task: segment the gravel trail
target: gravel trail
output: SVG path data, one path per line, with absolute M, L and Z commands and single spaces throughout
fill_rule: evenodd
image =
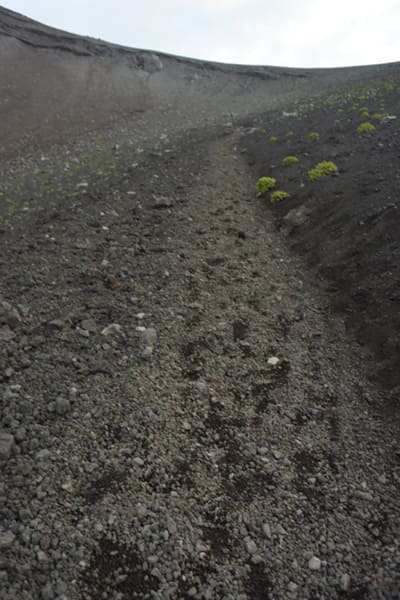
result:
M 242 129 L 227 128 L 196 131 L 170 141 L 168 148 L 145 153 L 142 163 L 128 166 L 91 199 L 78 199 L 32 218 L 32 224 L 2 234 L 0 328 L 1 404 L 0 419 L 0 591 L 1 600 L 155 599 L 258 600 L 264 599 L 399 598 L 399 504 L 400 462 L 395 425 L 378 416 L 379 394 L 364 381 L 362 350 L 347 337 L 342 320 L 331 314 L 326 300 L 294 256 L 290 255 L 254 192 L 254 183 L 239 145 Z

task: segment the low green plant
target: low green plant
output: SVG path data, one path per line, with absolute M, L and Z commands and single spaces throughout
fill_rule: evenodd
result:
M 287 137 L 292 137 L 294 134 L 294 132 L 292 131 L 288 131 L 287 133 Z
M 272 135 L 271 137 L 270 135 L 269 141 L 270 143 L 274 143 L 278 141 L 278 138 L 277 137 Z
M 379 120 L 387 116 L 388 116 L 389 113 L 385 112 L 377 112 L 372 115 L 373 120 L 374 119 Z
M 374 125 L 371 123 L 367 121 L 360 124 L 357 128 L 357 133 L 362 134 L 374 131 L 376 129 Z
M 270 190 L 275 187 L 276 183 L 276 179 L 271 177 L 262 177 L 257 181 L 256 188 L 259 192 L 264 193 Z
M 282 161 L 282 166 L 286 167 L 290 166 L 299 162 L 299 159 L 295 156 L 289 156 L 291 155 L 284 157 Z
M 310 132 L 309 134 L 309 138 L 312 139 L 316 140 L 319 139 L 319 133 L 315 132 Z
M 361 111 L 360 113 L 360 117 L 363 119 L 365 119 L 369 118 L 369 112 L 367 111 Z
M 286 191 L 280 190 L 276 190 L 275 192 L 271 193 L 270 198 L 271 204 L 276 204 L 280 202 L 285 199 L 289 198 L 291 196 Z
M 337 166 L 331 161 L 323 161 L 319 163 L 314 168 L 308 171 L 308 176 L 311 181 L 315 181 L 323 177 L 337 172 L 338 170 Z

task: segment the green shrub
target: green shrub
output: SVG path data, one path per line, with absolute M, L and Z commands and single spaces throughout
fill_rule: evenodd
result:
M 310 138 L 313 139 L 319 139 L 319 133 L 315 132 L 310 132 L 309 135 Z
M 276 190 L 275 192 L 271 193 L 270 200 L 273 205 L 278 203 L 285 199 L 289 198 L 290 197 L 289 193 L 286 192 L 282 190 Z
M 388 116 L 389 113 L 387 112 L 377 112 L 372 115 L 373 120 L 374 119 L 379 120 L 387 116 Z
M 259 192 L 264 193 L 272 189 L 276 184 L 276 179 L 271 177 L 261 177 L 257 182 L 256 187 Z
M 369 118 L 369 112 L 367 111 L 361 111 L 360 113 L 360 117 L 363 119 L 365 119 Z
M 286 167 L 290 166 L 299 162 L 298 158 L 295 156 L 286 156 L 282 161 L 282 166 Z
M 337 166 L 333 162 L 329 161 L 324 161 L 319 163 L 312 169 L 308 171 L 308 176 L 311 181 L 315 181 L 321 178 L 330 174 L 338 172 Z
M 374 125 L 372 123 L 368 122 L 363 122 L 365 123 L 361 123 L 357 128 L 357 132 L 360 134 L 371 132 L 375 130 L 376 129 Z
M 278 141 L 278 138 L 275 136 L 270 136 L 269 141 L 270 143 L 274 143 Z

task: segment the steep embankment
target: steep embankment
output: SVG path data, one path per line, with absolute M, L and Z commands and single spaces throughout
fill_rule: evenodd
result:
M 243 145 L 254 168 L 254 179 L 266 175 L 276 177 L 278 187 L 290 193 L 290 199 L 271 207 L 268 193 L 261 203 L 267 208 L 263 218 L 273 217 L 292 248 L 303 256 L 329 295 L 336 310 L 345 315 L 347 327 L 360 343 L 373 351 L 368 366 L 370 378 L 392 392 L 393 403 L 389 402 L 390 410 L 398 411 L 397 390 L 400 383 L 400 350 L 399 341 L 400 321 L 399 300 L 400 278 L 400 247 L 398 234 L 400 221 L 398 158 L 400 154 L 400 66 L 393 67 L 391 77 L 371 80 L 368 85 L 346 89 L 314 101 L 293 106 L 291 116 L 270 113 L 253 121 L 255 126 L 243 139 Z M 307 172 L 322 161 L 333 161 L 339 172 L 312 182 Z M 286 156 L 293 156 L 298 162 L 287 167 L 282 164 Z

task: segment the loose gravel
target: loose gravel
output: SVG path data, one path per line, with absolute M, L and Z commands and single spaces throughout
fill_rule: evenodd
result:
M 241 130 L 230 127 L 190 132 L 139 155 L 131 145 L 116 149 L 118 176 L 92 183 L 92 172 L 84 172 L 87 193 L 38 213 L 2 234 L 0 328 L 0 466 L 0 598 L 5 599 L 81 600 L 168 599 L 230 600 L 358 598 L 399 598 L 399 509 L 400 457 L 395 424 L 385 420 L 377 409 L 382 398 L 363 378 L 364 350 L 353 343 L 300 262 L 288 252 L 253 192 L 254 184 L 239 148 Z

